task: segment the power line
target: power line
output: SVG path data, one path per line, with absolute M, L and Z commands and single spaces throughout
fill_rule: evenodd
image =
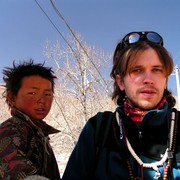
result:
M 59 17 L 63 20 L 65 24 L 68 28 L 75 39 L 79 44 L 82 49 L 92 64 L 95 68 L 101 78 L 105 84 L 106 85 L 106 89 L 108 90 L 108 86 L 105 80 L 98 69 L 93 61 L 92 61 L 87 52 L 79 40 L 76 36 L 69 24 L 67 22 L 58 9 L 57 9 L 52 0 L 50 0 L 51 4 L 53 7 L 53 8 Z M 38 0 L 35 0 L 36 3 L 43 12 L 53 26 L 60 35 L 70 48 L 74 54 L 77 60 L 78 60 L 76 53 L 66 39 L 62 34 L 57 27 L 50 18 L 40 5 L 37 1 Z
M 35 0 L 36 3 L 43 12 L 53 26 L 63 39 L 68 45 L 71 49 L 73 52 L 74 52 L 71 46 L 66 39 L 62 34 L 57 27 L 50 18 L 44 10 L 37 1 L 38 0 Z
M 37 1 L 38 0 L 35 0 L 36 3 L 43 12 L 50 22 L 60 35 L 67 44 L 73 53 L 75 57 L 77 60 L 78 62 L 78 57 L 76 53 L 73 49 L 72 47 L 66 39 L 62 34 L 57 27 L 50 18 L 41 6 Z
M 87 52 L 79 40 L 76 36 L 69 24 L 62 15 L 58 9 L 57 9 L 52 0 L 50 0 L 51 3 L 54 9 L 57 14 L 64 22 L 72 34 L 73 36 L 79 44 L 82 49 L 86 55 L 93 65 L 100 76 L 104 82 L 107 87 L 108 90 L 108 86 L 106 82 L 101 74 L 99 70 L 96 66 L 94 62 L 92 61 Z

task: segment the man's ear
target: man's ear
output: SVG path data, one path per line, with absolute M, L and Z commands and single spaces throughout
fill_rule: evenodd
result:
M 124 91 L 125 89 L 123 79 L 119 76 L 121 75 L 116 75 L 116 76 L 115 80 L 121 91 Z

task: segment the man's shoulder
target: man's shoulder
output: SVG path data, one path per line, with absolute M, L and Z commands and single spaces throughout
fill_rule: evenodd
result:
M 89 119 L 88 122 L 92 124 L 93 126 L 97 126 L 95 125 L 101 121 L 105 122 L 107 120 L 114 115 L 114 112 L 110 111 L 102 111 L 104 112 L 99 112 Z

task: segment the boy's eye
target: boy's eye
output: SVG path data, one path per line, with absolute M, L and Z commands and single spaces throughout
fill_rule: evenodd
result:
M 51 96 L 51 93 L 46 93 L 45 96 Z
M 26 94 L 32 95 L 36 96 L 34 95 L 39 96 L 44 97 L 42 96 L 47 97 L 51 97 L 52 95 L 52 93 L 50 92 L 39 93 L 37 92 L 29 92 Z
M 35 94 L 37 93 L 33 92 L 29 92 L 28 94 L 36 95 Z

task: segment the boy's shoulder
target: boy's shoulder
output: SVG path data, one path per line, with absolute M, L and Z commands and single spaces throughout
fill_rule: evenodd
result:
M 9 130 L 12 131 L 18 131 L 20 133 L 24 130 L 26 129 L 27 130 L 32 127 L 30 127 L 30 124 L 29 124 L 25 121 L 24 120 L 19 118 L 15 116 L 14 116 L 12 117 L 11 117 L 0 124 L 0 129 L 5 129 L 9 131 Z

